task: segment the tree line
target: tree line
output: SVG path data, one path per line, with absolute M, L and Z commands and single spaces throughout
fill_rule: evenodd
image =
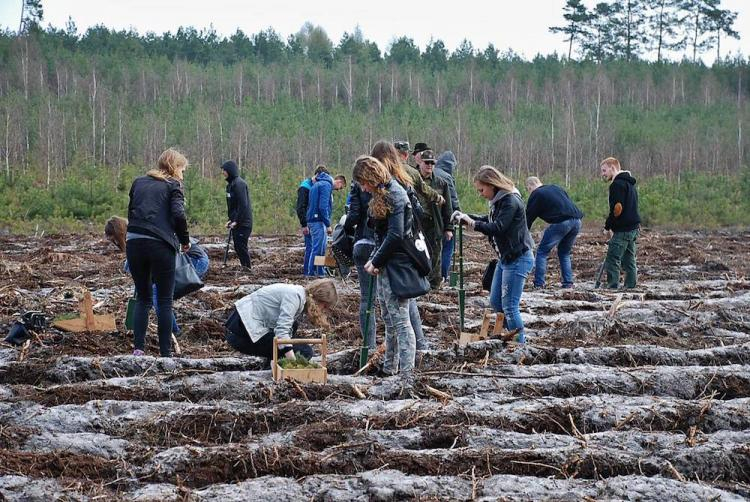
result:
M 182 148 L 203 176 L 217 177 L 220 161 L 234 157 L 245 173 L 276 172 L 292 167 L 302 176 L 319 162 L 346 170 L 356 156 L 367 151 L 380 138 L 427 142 L 437 150 L 453 149 L 467 177 L 482 164 L 494 164 L 518 179 L 528 174 L 558 173 L 567 184 L 574 176 L 589 175 L 603 156 L 614 155 L 638 172 L 679 177 L 684 170 L 729 173 L 747 163 L 748 140 L 742 129 L 747 122 L 748 64 L 744 59 L 722 60 L 710 67 L 685 61 L 659 63 L 627 58 L 573 61 L 555 54 L 526 60 L 511 52 L 501 54 L 491 46 L 480 53 L 467 40 L 450 54 L 441 41 L 432 41 L 423 52 L 407 36 L 396 39 L 384 55 L 356 29 L 334 46 L 322 28 L 308 24 L 286 41 L 270 29 L 248 36 L 239 31 L 228 38 L 190 28 L 160 35 L 111 30 L 99 25 L 80 35 L 71 21 L 65 29 L 40 27 L 43 14 L 39 0 L 27 0 L 26 18 L 19 33 L 0 33 L 0 161 L 6 178 L 34 172 L 49 188 L 72 167 L 89 166 L 113 170 L 116 179 L 124 166 L 148 166 L 167 145 Z
M 615 59 L 635 60 L 650 52 L 655 52 L 657 62 L 662 61 L 669 52 L 681 52 L 685 55 L 690 54 L 692 62 L 696 62 L 699 55 L 715 47 L 717 62 L 721 59 L 721 36 L 739 39 L 740 35 L 733 27 L 737 17 L 737 12 L 721 8 L 721 0 L 614 0 L 610 2 L 600 2 L 590 9 L 580 0 L 567 0 L 563 10 L 564 25 L 550 28 L 550 32 L 566 34 L 568 45 L 567 59 L 572 58 L 574 48 L 582 58 L 600 62 Z

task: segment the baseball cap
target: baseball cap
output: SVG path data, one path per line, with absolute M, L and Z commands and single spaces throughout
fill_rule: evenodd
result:
M 398 150 L 404 152 L 409 152 L 410 148 L 410 145 L 408 141 L 399 140 L 394 142 L 394 147 Z

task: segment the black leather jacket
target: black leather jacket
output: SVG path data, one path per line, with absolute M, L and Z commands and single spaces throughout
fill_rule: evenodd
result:
M 491 203 L 489 215 L 474 215 L 470 216 L 475 220 L 475 230 L 488 236 L 490 243 L 497 253 L 502 263 L 509 263 L 516 260 L 527 251 L 534 249 L 534 243 L 526 224 L 525 209 L 524 203 L 518 194 L 508 192 L 498 191 Z
M 134 180 L 129 193 L 128 218 L 128 231 L 148 235 L 162 239 L 179 251 L 180 244 L 189 245 L 189 236 L 184 207 L 184 195 L 182 185 L 178 180 L 172 179 L 163 180 L 151 176 L 145 175 Z

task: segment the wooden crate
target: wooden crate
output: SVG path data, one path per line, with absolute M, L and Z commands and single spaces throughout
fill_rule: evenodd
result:
M 467 344 L 483 340 L 489 339 L 489 332 L 490 324 L 494 315 L 494 324 L 492 334 L 494 338 L 502 337 L 503 329 L 504 313 L 495 313 L 490 309 L 485 309 L 481 328 L 479 333 L 460 332 L 458 343 L 461 348 L 467 345 Z
M 300 339 L 280 340 L 274 337 L 273 350 L 272 373 L 275 381 L 286 380 L 292 380 L 303 383 L 313 382 L 314 383 L 327 383 L 327 364 L 326 360 L 327 354 L 327 340 L 325 334 L 319 339 Z M 282 368 L 278 363 L 278 347 L 280 344 L 289 345 L 304 344 L 321 345 L 321 368 L 289 369 Z

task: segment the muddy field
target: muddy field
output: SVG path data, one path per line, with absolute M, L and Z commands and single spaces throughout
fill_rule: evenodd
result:
M 121 329 L 114 333 L 73 335 L 50 329 L 35 334 L 27 348 L 0 345 L 0 500 L 472 500 L 745 500 L 750 492 L 750 232 L 695 233 L 645 231 L 639 243 L 640 288 L 622 293 L 593 290 L 594 273 L 605 251 L 605 236 L 586 232 L 575 249 L 576 289 L 527 290 L 521 303 L 529 342 L 524 348 L 490 339 L 459 350 L 457 292 L 448 288 L 422 298 L 419 304 L 431 350 L 418 354 L 418 383 L 412 395 L 401 395 L 396 379 L 356 375 L 358 290 L 354 278 L 339 282 L 342 299 L 334 315 L 328 385 L 274 383 L 261 358 L 241 357 L 224 345 L 222 324 L 233 302 L 261 285 L 279 281 L 301 282 L 302 249 L 296 236 L 253 238 L 254 271 L 241 273 L 234 257 L 229 268 L 221 271 L 222 237 L 205 238 L 212 262 L 204 290 L 176 302 L 182 357 L 160 360 L 152 328 L 145 357 L 133 357 L 131 339 L 121 323 L 133 282 L 121 272 L 123 256 L 98 236 L 0 237 L 0 332 L 26 310 L 41 310 L 53 317 L 74 311 L 84 288 L 92 292 L 96 313 L 114 313 Z M 467 238 L 467 328 L 476 331 L 488 296 L 479 290 L 479 279 L 490 249 L 482 239 Z M 557 267 L 552 258 L 547 281 L 556 284 Z M 320 335 L 319 331 L 303 325 L 304 335 Z

